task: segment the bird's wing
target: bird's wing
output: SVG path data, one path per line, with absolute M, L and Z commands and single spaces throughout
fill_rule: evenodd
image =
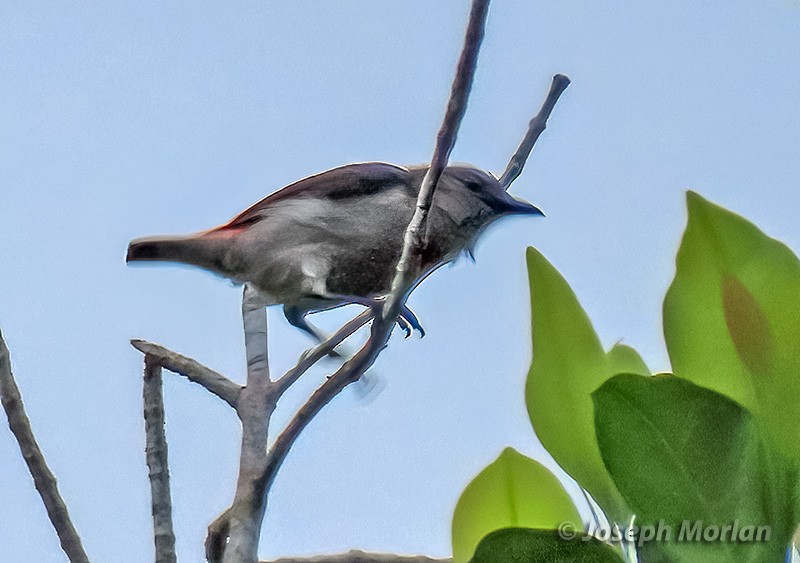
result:
M 380 162 L 370 162 L 345 165 L 307 177 L 291 184 L 271 194 L 241 213 L 219 229 L 230 229 L 244 226 L 260 219 L 263 211 L 278 202 L 295 197 L 312 198 L 343 199 L 365 195 L 390 187 L 405 185 L 411 190 L 411 177 L 407 168 Z

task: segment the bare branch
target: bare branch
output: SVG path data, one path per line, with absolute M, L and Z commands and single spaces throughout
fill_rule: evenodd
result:
M 267 326 L 265 306 L 257 300 L 255 289 L 246 284 L 243 297 L 242 311 L 248 362 L 247 383 L 240 395 L 237 405 L 237 413 L 242 423 L 242 441 L 239 472 L 234 500 L 227 515 L 228 541 L 216 540 L 217 544 L 225 545 L 222 561 L 226 563 L 257 562 L 257 550 L 266 504 L 266 498 L 260 485 L 267 466 L 267 445 L 269 420 L 276 404 L 275 387 L 270 380 L 267 351 Z
M 371 553 L 358 550 L 352 550 L 346 553 L 330 555 L 324 555 L 308 557 L 290 557 L 280 558 L 273 561 L 261 563 L 452 563 L 452 558 L 433 558 L 422 555 L 403 555 L 379 553 Z
M 72 563 L 88 563 L 89 559 L 83 547 L 79 536 L 70 518 L 67 507 L 57 488 L 57 481 L 47 464 L 35 438 L 28 418 L 25 412 L 20 392 L 12 374 L 9 351 L 0 333 L 0 395 L 10 428 L 17 441 L 23 457 L 44 504 L 49 518 L 59 538 L 62 549 Z
M 242 392 L 237 411 L 243 423 L 242 458 L 236 496 L 231 508 L 222 513 L 209 527 L 205 544 L 207 561 L 215 562 L 235 558 L 234 552 L 239 551 L 237 560 L 250 561 L 242 555 L 255 557 L 266 500 L 265 492 L 261 492 L 263 477 L 266 468 L 258 466 L 266 461 L 266 442 L 269 419 L 279 398 L 304 372 L 372 318 L 372 311 L 365 311 L 347 323 L 328 339 L 302 356 L 297 365 L 276 381 L 269 383 L 265 350 L 259 348 L 266 343 L 266 318 L 256 311 L 261 305 L 244 295 L 243 300 L 243 313 L 248 359 L 248 383 Z M 257 382 L 258 392 L 252 393 L 251 381 Z M 252 421 L 252 428 L 245 431 L 246 419 Z M 263 429 L 263 436 L 256 432 L 258 425 Z M 242 471 L 246 464 L 251 468 L 248 472 Z M 253 493 L 253 487 L 259 492 Z
M 267 327 L 266 304 L 256 289 L 249 284 L 245 284 L 243 291 L 242 306 L 242 314 L 248 375 L 248 385 L 252 377 L 260 381 L 270 381 L 268 360 L 268 348 Z
M 143 389 L 144 414 L 146 437 L 146 457 L 150 480 L 156 563 L 176 563 L 175 538 L 173 529 L 168 458 L 168 449 L 164 427 L 165 423 L 162 382 L 162 369 L 158 359 L 150 355 L 145 355 L 144 383 Z
M 372 311 L 368 309 L 352 319 L 344 325 L 333 335 L 312 349 L 304 353 L 296 365 L 275 382 L 278 385 L 277 394 L 280 395 L 287 389 L 304 373 L 318 361 L 326 356 L 343 341 L 372 319 L 374 315 Z
M 383 319 L 396 318 L 404 301 L 413 287 L 416 269 L 412 262 L 420 260 L 420 249 L 423 242 L 428 211 L 431 207 L 435 190 L 442 173 L 446 167 L 451 152 L 456 140 L 461 121 L 465 113 L 468 99 L 476 69 L 479 50 L 483 38 L 485 23 L 488 12 L 489 0 L 473 0 L 466 36 L 456 71 L 444 119 L 438 135 L 430 167 L 426 173 L 419 192 L 415 212 L 405 232 L 403 249 L 397 266 L 390 293 L 383 307 Z
M 195 360 L 172 351 L 162 346 L 147 341 L 134 339 L 131 343 L 133 347 L 146 355 L 152 356 L 163 368 L 183 376 L 193 382 L 198 384 L 230 405 L 235 409 L 242 387 L 221 374 L 201 364 Z
M 268 492 L 275 477 L 287 454 L 299 435 L 317 413 L 348 385 L 358 380 L 373 363 L 384 346 L 394 322 L 374 319 L 370 339 L 358 353 L 345 363 L 316 390 L 290 421 L 282 432 L 276 439 L 268 455 L 268 463 L 261 482 L 260 487 L 264 495 Z
M 538 138 L 545 129 L 550 115 L 560 96 L 570 83 L 569 77 L 558 74 L 553 77 L 550 90 L 538 114 L 530 121 L 528 130 L 519 147 L 508 163 L 505 171 L 499 180 L 500 184 L 507 190 L 521 173 L 528 158 Z

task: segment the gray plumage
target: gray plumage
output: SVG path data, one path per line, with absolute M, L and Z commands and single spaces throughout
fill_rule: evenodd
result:
M 188 236 L 143 238 L 131 241 L 126 261 L 170 261 L 196 265 L 241 283 L 248 282 L 258 289 L 267 305 L 283 303 L 289 322 L 309 331 L 303 317 L 308 313 L 351 303 L 370 305 L 388 293 L 402 247 L 405 230 L 414 212 L 417 197 L 427 166 L 403 167 L 381 163 L 365 163 L 343 166 L 298 181 L 270 195 L 220 227 Z M 515 214 L 542 214 L 535 206 L 511 197 L 492 175 L 471 166 L 451 166 L 446 168 L 438 184 L 428 219 L 427 234 L 415 275 L 418 282 L 438 267 L 469 251 L 485 228 L 500 217 Z

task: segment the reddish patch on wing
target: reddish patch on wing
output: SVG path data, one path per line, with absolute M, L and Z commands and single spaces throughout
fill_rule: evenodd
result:
M 202 237 L 219 238 L 225 239 L 234 237 L 246 229 L 250 223 L 246 224 L 237 224 L 229 223 L 209 230 L 201 234 Z

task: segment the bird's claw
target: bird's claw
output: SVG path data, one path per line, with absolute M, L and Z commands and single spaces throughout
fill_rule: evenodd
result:
M 425 336 L 426 332 L 421 325 L 419 320 L 416 315 L 405 303 L 401 308 L 397 321 L 398 326 L 405 332 L 405 339 L 409 338 L 413 333 L 414 330 L 418 331 L 421 338 Z M 386 298 L 384 295 L 373 299 L 369 305 L 370 307 L 377 308 Z
M 410 337 L 413 331 L 414 330 L 418 330 L 421 339 L 425 336 L 425 331 L 416 315 L 407 305 L 403 305 L 398 319 L 398 323 L 406 332 L 406 338 Z
M 408 339 L 412 333 L 412 329 L 411 325 L 406 318 L 405 319 L 402 315 L 397 317 L 397 323 L 400 328 L 405 331 L 405 339 Z

